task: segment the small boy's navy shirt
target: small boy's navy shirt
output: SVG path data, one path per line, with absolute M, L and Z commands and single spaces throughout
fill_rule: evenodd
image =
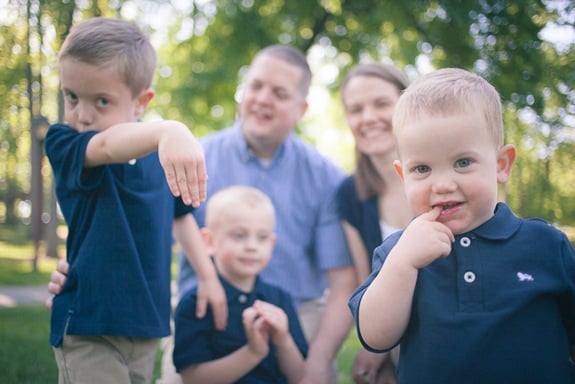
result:
M 451 383 L 575 383 L 575 367 L 569 360 L 570 346 L 575 344 L 575 252 L 564 234 L 541 220 L 535 219 L 526 220 L 515 217 L 507 205 L 499 202 L 493 217 L 475 230 L 456 236 L 450 256 L 438 259 L 419 271 L 408 328 L 399 342 L 401 347 L 398 371 L 399 380 L 402 384 Z M 379 271 L 388 253 L 400 237 L 398 232 L 378 247 L 374 254 L 372 275 L 353 293 L 349 303 L 356 325 L 370 319 L 358 317 L 358 311 L 362 296 Z M 365 347 L 375 352 L 363 339 L 357 326 L 359 338 Z
M 284 310 L 288 318 L 290 332 L 301 353 L 306 357 L 308 346 L 290 295 L 278 287 L 265 283 L 258 277 L 252 292 L 242 292 L 220 277 L 226 295 L 228 307 L 228 321 L 225 330 L 221 331 L 215 329 L 213 315 L 209 307 L 206 315 L 200 319 L 195 316 L 197 297 L 197 287 L 186 292 L 179 302 L 175 316 L 175 343 L 173 357 L 174 364 L 178 373 L 191 365 L 214 360 L 228 355 L 247 344 L 247 340 L 242 321 L 242 314 L 245 309 L 253 305 L 256 299 L 276 305 Z M 234 382 L 247 384 L 268 383 L 287 383 L 286 379 L 280 370 L 276 355 L 276 349 L 270 341 L 270 354 L 245 376 Z
M 157 338 L 170 335 L 170 273 L 173 220 L 193 209 L 182 204 L 175 205 L 176 200 L 171 194 L 156 152 L 142 158 L 126 163 L 83 168 L 87 143 L 97 132 L 81 133 L 65 125 L 57 124 L 50 127 L 46 139 L 46 152 L 54 172 L 58 200 L 69 230 L 67 241 L 67 260 L 70 267 L 66 282 L 61 293 L 53 299 L 50 342 L 55 347 L 60 346 L 64 335 L 100 335 L 151 338 Z

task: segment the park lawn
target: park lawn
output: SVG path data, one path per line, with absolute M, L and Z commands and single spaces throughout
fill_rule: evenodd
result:
M 0 285 L 18 285 L 22 286 L 33 285 L 47 285 L 51 273 L 55 268 L 57 261 L 55 258 L 39 257 L 37 265 L 37 271 L 33 270 L 32 260 L 34 252 L 32 244 L 28 237 L 28 227 L 24 226 L 17 226 L 13 227 L 0 225 Z M 41 248 L 40 256 L 43 254 L 43 248 Z
M 19 260 L 12 258 L 8 258 L 3 255 L 0 258 L 0 285 L 22 286 L 39 285 L 47 285 L 49 281 L 51 272 L 55 270 L 57 261 L 54 259 L 43 258 L 38 261 L 38 271 L 33 271 L 31 262 L 26 259 Z M 0 252 L 4 252 L 6 249 L 4 245 L 0 244 Z
M 48 340 L 49 328 L 49 312 L 42 304 L 32 306 L 22 306 L 10 308 L 0 308 L 0 338 L 2 345 L 0 349 L 0 360 L 2 383 L 30 384 L 35 383 L 57 383 L 58 375 L 53 353 Z

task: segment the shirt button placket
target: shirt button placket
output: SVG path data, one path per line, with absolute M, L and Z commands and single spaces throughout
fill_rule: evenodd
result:
M 483 297 L 481 275 L 481 261 L 480 256 L 477 252 L 478 242 L 472 247 L 474 239 L 470 236 L 462 236 L 458 242 L 458 274 L 462 277 L 458 277 L 458 296 L 460 309 L 464 311 L 481 311 L 483 308 Z
M 469 283 L 473 283 L 475 281 L 476 277 L 474 272 L 469 270 L 467 270 L 466 272 L 465 270 L 463 277 L 465 282 Z M 471 240 L 469 237 L 463 236 L 459 241 L 460 245 L 464 248 L 468 248 L 471 244 Z

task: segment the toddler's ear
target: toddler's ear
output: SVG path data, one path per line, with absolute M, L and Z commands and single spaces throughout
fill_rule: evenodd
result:
M 497 163 L 497 180 L 499 184 L 505 183 L 508 179 L 511 173 L 512 166 L 515 160 L 516 156 L 516 151 L 515 147 L 511 144 L 507 144 L 500 148 L 498 152 Z
M 403 181 L 404 178 L 402 166 L 400 160 L 394 160 L 393 165 L 396 172 Z
M 153 98 L 155 94 L 152 88 L 145 88 L 147 89 L 143 90 L 137 98 L 137 102 L 136 113 L 138 117 L 142 115 L 146 110 L 149 104 L 149 103 Z

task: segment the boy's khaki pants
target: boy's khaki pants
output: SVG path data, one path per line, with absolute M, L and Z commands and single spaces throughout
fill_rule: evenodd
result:
M 58 384 L 86 384 L 103 383 L 126 384 L 152 384 L 153 374 L 156 354 L 158 349 L 159 339 L 118 337 L 114 336 L 83 336 L 65 335 L 62 345 L 54 350 L 55 356 L 59 371 Z

